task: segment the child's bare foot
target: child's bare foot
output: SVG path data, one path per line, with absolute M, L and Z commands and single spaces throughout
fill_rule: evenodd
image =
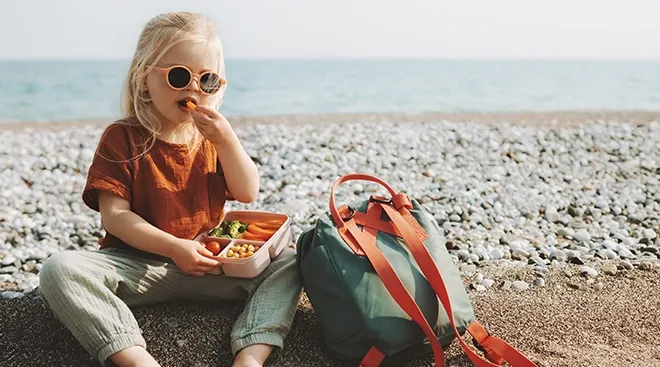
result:
M 157 361 L 141 346 L 132 346 L 110 356 L 110 360 L 116 365 L 120 367 L 160 367 Z
M 262 367 L 270 354 L 272 352 L 273 346 L 264 344 L 254 344 L 256 345 L 251 345 L 239 351 L 236 356 L 232 367 Z

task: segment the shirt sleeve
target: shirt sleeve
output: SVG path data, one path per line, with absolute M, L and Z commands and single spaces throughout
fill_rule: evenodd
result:
M 88 172 L 86 184 L 83 193 L 82 198 L 85 204 L 92 210 L 99 211 L 99 193 L 102 191 L 107 191 L 130 202 L 132 191 L 132 177 L 131 162 L 136 158 L 131 155 L 129 127 L 116 124 L 112 124 L 106 128 L 100 139 L 97 149 Z

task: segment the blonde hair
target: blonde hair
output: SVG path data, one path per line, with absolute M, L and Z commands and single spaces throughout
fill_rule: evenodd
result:
M 177 44 L 184 41 L 203 42 L 209 42 L 209 52 L 216 48 L 218 62 L 219 62 L 217 73 L 225 80 L 225 67 L 222 46 L 220 37 L 215 30 L 215 24 L 207 18 L 198 13 L 184 12 L 174 12 L 161 14 L 151 19 L 145 26 L 140 35 L 125 83 L 122 95 L 123 120 L 137 122 L 149 132 L 150 136 L 144 144 L 145 148 L 138 157 L 146 153 L 154 144 L 161 128 L 160 122 L 149 107 L 150 98 L 145 89 L 147 76 L 167 51 Z M 212 104 L 216 109 L 221 105 L 226 85 L 223 85 L 222 89 L 213 96 Z M 198 131 L 192 145 L 196 144 L 199 139 Z

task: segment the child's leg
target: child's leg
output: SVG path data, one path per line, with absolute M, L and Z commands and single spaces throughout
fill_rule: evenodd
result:
M 57 253 L 48 258 L 40 272 L 40 292 L 57 317 L 92 356 L 104 364 L 110 356 L 127 348 L 136 346 L 146 348 L 146 344 L 141 334 L 137 322 L 127 305 L 137 305 L 153 303 L 173 298 L 178 288 L 177 272 L 172 269 L 176 266 L 159 261 L 134 256 L 129 253 L 112 249 L 94 252 L 88 251 L 68 251 Z M 141 350 L 133 348 L 140 355 Z
M 293 321 L 301 294 L 302 287 L 296 265 L 295 251 L 287 247 L 258 277 L 251 279 L 230 278 L 223 274 L 218 276 L 209 275 L 199 278 L 182 275 L 182 291 L 187 298 L 200 300 L 223 299 L 247 299 L 244 310 L 239 316 L 233 327 L 231 334 L 231 346 L 234 356 L 242 350 L 259 356 L 254 359 L 263 363 L 261 356 L 265 353 L 264 361 L 273 347 L 281 349 Z M 244 357 L 246 353 L 241 353 L 238 357 Z M 250 345 L 255 347 L 243 350 Z

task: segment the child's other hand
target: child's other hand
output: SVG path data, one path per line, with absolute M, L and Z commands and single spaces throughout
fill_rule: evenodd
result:
M 174 242 L 170 257 L 181 270 L 185 273 L 198 276 L 202 276 L 207 273 L 219 275 L 221 263 L 208 257 L 213 255 L 204 245 L 196 241 L 180 239 Z
M 191 113 L 193 120 L 201 134 L 208 140 L 215 145 L 222 145 L 231 134 L 233 130 L 229 122 L 224 116 L 214 109 L 199 105 Z

